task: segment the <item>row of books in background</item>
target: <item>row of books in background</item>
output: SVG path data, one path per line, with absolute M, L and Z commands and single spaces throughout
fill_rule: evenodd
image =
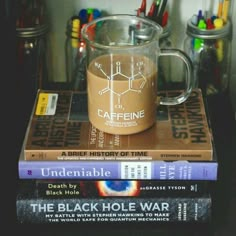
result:
M 208 118 L 206 114 L 202 93 L 200 89 L 194 89 L 187 101 L 180 105 L 158 108 L 156 125 L 142 133 L 124 136 L 107 134 L 96 129 L 89 123 L 87 115 L 87 98 L 85 92 L 73 91 L 67 91 L 39 90 L 31 115 L 18 163 L 19 185 L 16 202 L 17 214 L 17 222 L 22 223 L 36 223 L 57 224 L 77 222 L 88 223 L 144 223 L 191 222 L 204 223 L 212 221 L 213 204 L 214 200 L 213 194 L 218 174 L 218 164 Z M 165 91 L 170 94 L 177 91 Z

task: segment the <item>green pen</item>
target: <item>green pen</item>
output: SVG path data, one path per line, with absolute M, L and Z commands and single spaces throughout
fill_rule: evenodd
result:
M 203 45 L 204 44 L 204 40 L 203 39 L 195 38 L 194 41 L 194 48 L 195 50 L 199 50 Z M 198 24 L 198 28 L 200 29 L 204 29 L 202 30 L 206 29 L 207 26 L 204 19 L 200 19 Z

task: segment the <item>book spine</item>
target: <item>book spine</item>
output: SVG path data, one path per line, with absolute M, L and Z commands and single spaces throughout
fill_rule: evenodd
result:
M 141 150 L 131 150 L 133 151 L 125 150 L 120 151 L 118 150 L 104 150 L 106 149 L 98 150 L 89 150 L 91 151 L 80 149 L 82 150 L 76 150 L 68 149 L 70 150 L 64 149 L 66 150 L 38 150 L 32 151 L 28 150 L 24 150 L 24 159 L 28 161 L 96 161 L 100 160 L 105 161 L 149 161 L 153 160 L 164 161 L 173 161 L 177 160 L 196 161 L 202 160 L 203 161 L 212 161 L 213 155 L 213 150 L 178 150 L 179 151 L 173 150 L 147 150 L 149 151 Z
M 106 198 L 90 199 L 92 198 L 80 199 L 75 198 L 67 199 L 42 199 L 38 198 L 30 199 L 20 199 L 16 200 L 17 220 L 20 223 L 46 223 L 50 224 L 61 223 L 76 223 L 80 222 L 93 223 L 97 222 L 103 223 L 114 222 L 112 223 L 131 222 L 147 222 L 159 223 L 168 222 L 209 222 L 211 218 L 211 212 L 212 204 L 210 196 L 195 198 L 114 198 Z
M 123 162 L 111 161 L 93 161 L 95 162 L 87 161 L 59 161 L 19 161 L 18 170 L 19 179 L 99 179 L 103 180 L 116 179 L 135 179 L 140 180 L 144 179 L 167 180 L 217 180 L 218 162 L 199 162 L 177 161 L 170 162 L 158 161 L 143 162 L 127 161 Z
M 212 182 L 200 181 L 169 181 L 147 180 L 73 180 L 24 180 L 19 182 L 19 191 L 23 193 L 25 192 L 29 192 L 29 188 L 30 189 L 34 190 L 37 197 L 50 198 L 55 198 L 56 196 L 65 198 L 69 198 L 74 197 L 81 198 L 112 197 L 139 197 L 182 196 L 199 196 L 210 192 L 210 188 L 214 188 Z

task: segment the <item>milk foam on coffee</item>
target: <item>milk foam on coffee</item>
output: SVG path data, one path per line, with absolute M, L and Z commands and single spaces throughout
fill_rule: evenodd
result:
M 115 134 L 130 134 L 140 132 L 152 126 L 156 120 L 156 115 L 157 79 L 157 66 L 148 58 L 142 55 L 116 54 L 111 54 L 98 57 L 91 61 L 87 70 L 88 110 L 90 122 L 98 129 L 105 132 Z

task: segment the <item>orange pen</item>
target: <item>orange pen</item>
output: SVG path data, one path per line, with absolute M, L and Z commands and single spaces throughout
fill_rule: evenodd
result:
M 218 8 L 217 15 L 218 18 L 221 18 L 222 16 L 223 4 L 223 0 L 219 0 Z

